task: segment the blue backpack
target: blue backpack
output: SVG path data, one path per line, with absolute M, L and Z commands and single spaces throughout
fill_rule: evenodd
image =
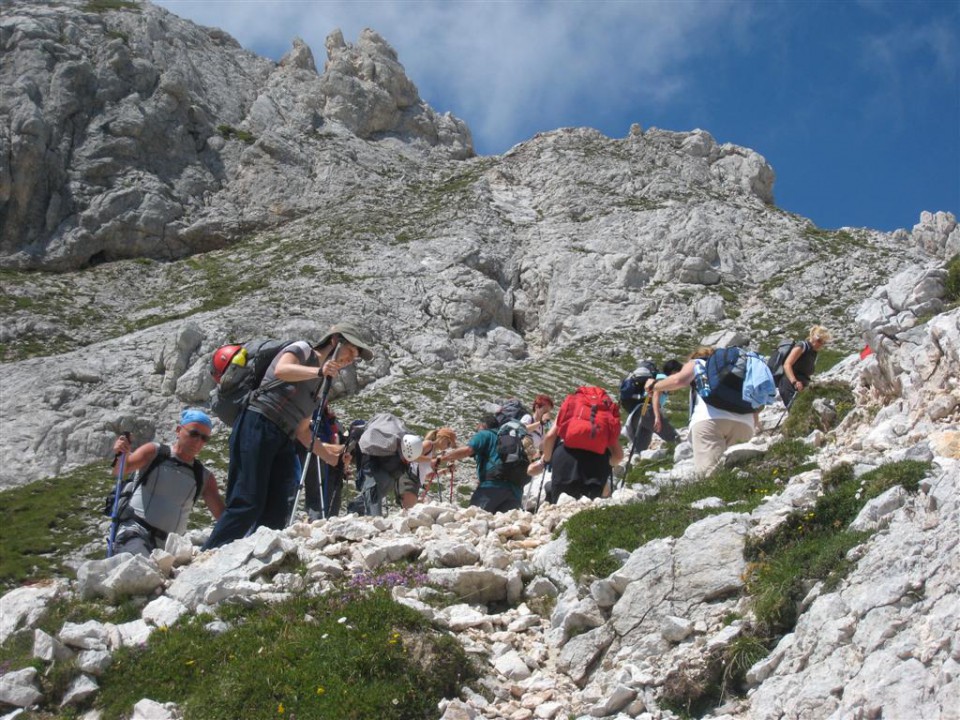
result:
M 696 362 L 694 383 L 697 393 L 708 405 L 737 414 L 746 414 L 754 412 L 754 408 L 749 401 L 744 399 L 743 385 L 747 370 L 748 352 L 738 347 L 717 348 L 712 355 L 703 362 Z

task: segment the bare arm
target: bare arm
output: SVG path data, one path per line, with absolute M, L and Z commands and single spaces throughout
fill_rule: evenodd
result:
M 654 431 L 658 433 L 662 430 L 662 419 L 661 396 L 662 394 L 660 390 L 657 390 L 652 393 L 651 402 L 653 406 L 654 420 Z
M 153 443 L 147 443 L 141 446 L 136 451 L 131 452 L 130 442 L 126 437 L 121 435 L 115 442 L 113 448 L 115 453 L 126 453 L 126 458 L 124 464 L 124 473 L 130 473 L 147 467 L 157 454 L 157 446 Z M 120 464 L 116 462 L 111 474 L 115 476 L 119 473 Z
M 783 366 L 784 374 L 788 380 L 798 391 L 803 389 L 804 385 L 796 376 L 794 372 L 794 364 L 799 360 L 803 353 L 804 349 L 802 345 L 798 344 L 791 351 L 785 360 Z
M 650 387 L 655 387 L 654 392 L 661 391 L 672 391 L 681 389 L 689 385 L 694 379 L 695 360 L 690 360 L 683 366 L 681 370 L 664 379 L 658 380 Z
M 618 466 L 622 461 L 624 456 L 623 449 L 620 444 L 618 438 L 615 438 L 610 444 L 608 448 L 610 455 L 609 462 L 611 466 Z
M 444 452 L 437 459 L 437 461 L 450 462 L 474 456 L 474 449 L 468 445 L 464 445 L 458 448 Z
M 549 463 L 552 457 L 552 453 L 555 446 L 558 433 L 557 426 L 555 423 L 550 429 L 544 437 L 544 438 L 541 450 L 541 458 L 544 463 Z

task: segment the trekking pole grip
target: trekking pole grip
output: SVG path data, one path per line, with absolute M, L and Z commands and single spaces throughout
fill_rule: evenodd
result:
M 119 452 L 115 452 L 113 459 L 110 466 L 112 468 L 116 466 L 119 459 L 124 453 Z M 121 431 L 120 435 L 126 438 L 129 442 L 131 439 L 131 431 Z

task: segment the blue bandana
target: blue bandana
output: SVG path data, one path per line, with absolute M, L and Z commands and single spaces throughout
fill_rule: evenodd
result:
M 212 419 L 205 413 L 198 409 L 185 409 L 181 414 L 179 424 L 183 426 L 192 423 L 197 423 L 205 426 L 209 429 L 212 429 Z

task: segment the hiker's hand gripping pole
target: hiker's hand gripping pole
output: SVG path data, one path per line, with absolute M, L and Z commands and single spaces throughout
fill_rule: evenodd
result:
M 116 537 L 119 521 L 118 513 L 125 472 L 126 452 L 115 453 L 112 467 L 117 467 L 117 480 L 115 486 L 110 528 L 107 540 L 107 557 L 109 558 L 113 556 Z M 130 431 L 125 431 L 120 434 L 129 442 L 131 435 Z
M 304 461 L 287 524 L 288 527 L 293 521 L 302 489 L 309 469 L 311 457 L 315 443 L 318 438 L 319 430 L 327 405 L 329 393 L 332 386 L 332 376 L 324 376 L 321 387 L 317 418 L 313 424 L 311 438 L 307 454 Z M 325 518 L 325 490 L 323 480 L 323 476 L 320 472 L 320 458 L 317 454 L 316 459 L 318 466 L 318 480 L 321 484 L 320 490 L 321 504 L 321 511 Z M 332 361 L 336 361 L 343 340 L 338 340 L 331 356 Z

